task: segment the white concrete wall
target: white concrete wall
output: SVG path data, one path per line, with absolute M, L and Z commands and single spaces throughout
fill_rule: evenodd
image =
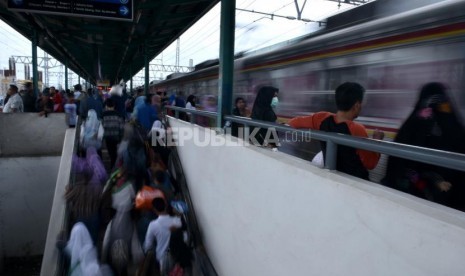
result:
M 60 160 L 58 174 L 56 181 L 55 189 L 52 208 L 50 214 L 50 220 L 46 222 L 49 230 L 46 233 L 47 238 L 50 242 L 45 244 L 45 248 L 43 252 L 43 256 L 40 275 L 42 276 L 57 275 L 57 262 L 60 257 L 60 253 L 56 246 L 56 241 L 59 234 L 67 224 L 65 214 L 65 205 L 66 203 L 64 197 L 66 186 L 69 182 L 71 171 L 73 148 L 75 141 L 75 129 L 68 129 L 66 133 L 63 148 L 63 152 Z
M 316 168 L 308 162 L 284 154 L 250 146 L 196 147 L 191 139 L 178 149 L 208 253 L 218 273 L 223 276 L 254 275 L 384 275 L 388 276 L 397 275 L 465 275 L 465 215 L 460 212 L 395 191 L 382 186 L 342 174 Z M 189 127 L 186 123 L 170 119 L 170 125 Z M 208 130 L 205 134 L 206 139 L 216 135 Z M 223 137 L 215 137 L 221 141 Z M 228 145 L 236 144 L 230 141 Z
M 3 246 L 3 253 L 5 257 L 23 256 L 30 255 L 39 255 L 43 254 L 47 232 L 48 225 L 60 160 L 60 156 L 47 156 L 45 157 L 26 157 L 0 158 L 0 241 L 1 243 L 0 250 Z

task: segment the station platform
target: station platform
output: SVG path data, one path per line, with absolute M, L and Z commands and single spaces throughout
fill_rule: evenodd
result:
M 173 129 L 185 129 L 197 135 L 189 139 L 176 139 L 180 143 L 172 148 L 167 169 L 179 185 L 179 192 L 189 207 L 188 230 L 195 245 L 199 275 L 378 275 L 461 275 L 465 270 L 461 257 L 465 252 L 465 217 L 462 212 L 397 191 L 378 184 L 319 167 L 308 161 L 277 150 L 253 146 L 233 137 L 218 133 L 211 129 L 179 120 L 168 116 L 166 123 Z M 40 190 L 43 196 L 35 197 L 35 201 L 46 198 L 51 207 L 45 208 L 43 201 L 34 203 L 36 210 L 48 210 L 45 219 L 35 216 L 23 216 L 35 221 L 35 230 L 48 229 L 43 232 L 29 230 L 32 221 L 26 220 L 24 225 L 13 224 L 3 217 L 2 236 L 23 233 L 34 235 L 22 242 L 36 245 L 29 254 L 42 257 L 41 275 L 64 275 L 66 271 L 57 243 L 60 233 L 70 227 L 64 197 L 66 185 L 71 183 L 72 157 L 76 149 L 76 130 L 63 128 L 63 143 L 59 144 L 43 139 L 37 139 L 63 148 L 58 154 L 54 152 L 38 169 L 56 171 L 50 174 L 56 181 L 41 179 L 52 188 Z M 33 185 L 37 179 L 37 173 L 23 174 L 24 182 Z M 26 256 L 27 252 L 16 253 L 4 250 L 9 256 Z M 24 120 L 40 126 L 39 118 L 31 118 Z M 10 202 L 5 210 L 14 210 L 19 207 Z M 55 128 L 63 118 L 57 114 L 54 123 Z M 23 248 L 20 244 L 10 245 L 12 238 L 6 248 Z M 13 157 L 2 156 L 2 167 L 8 160 Z M 103 160 L 108 165 L 108 159 L 104 149 Z M 35 202 L 25 197 L 26 205 Z M 13 239 L 18 244 L 22 239 Z

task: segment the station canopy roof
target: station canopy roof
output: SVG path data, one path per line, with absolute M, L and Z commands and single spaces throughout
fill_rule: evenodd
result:
M 144 51 L 147 50 L 149 61 L 159 54 L 215 5 L 220 0 L 133 0 L 133 21 L 127 21 L 90 17 L 27 12 L 9 9 L 6 1 L 0 1 L 0 18 L 31 41 L 36 30 L 39 46 L 64 64 L 68 59 L 68 67 L 83 77 L 90 76 L 90 81 L 94 83 L 99 79 L 115 83 L 122 79 L 126 81 L 144 67 Z M 5 43 L 15 44 L 15 41 L 9 41 Z

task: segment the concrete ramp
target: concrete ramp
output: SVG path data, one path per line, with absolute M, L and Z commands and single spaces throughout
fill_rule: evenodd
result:
M 0 275 L 3 268 L 2 262 L 4 258 L 26 258 L 42 255 L 45 247 L 48 225 L 57 178 L 65 134 L 67 128 L 64 114 L 51 114 L 47 117 L 41 117 L 36 113 L 16 113 L 8 114 L 0 113 Z M 5 272 L 8 276 L 12 269 L 5 265 Z
M 39 113 L 0 113 L 0 157 L 51 156 L 57 156 L 61 155 L 65 133 L 67 126 L 65 122 L 65 113 L 50 114 L 46 117 L 37 115 Z
M 307 162 L 282 153 L 252 146 L 240 145 L 237 140 L 226 139 L 209 130 L 170 118 L 170 124 L 174 130 L 184 129 L 182 137 L 178 137 L 183 145 L 178 145 L 178 151 L 187 181 L 205 245 L 214 266 L 219 275 L 280 275 L 410 275 L 465 275 L 465 217 L 463 213 L 392 190 L 380 185 L 335 172 L 318 168 Z M 196 131 L 200 137 L 185 140 L 187 129 Z

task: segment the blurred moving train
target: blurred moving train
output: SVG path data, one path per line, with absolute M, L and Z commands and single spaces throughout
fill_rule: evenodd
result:
M 245 97 L 250 107 L 255 98 L 257 86 L 270 85 L 280 88 L 280 104 L 277 110 L 278 117 L 287 118 L 323 110 L 335 112 L 334 90 L 340 84 L 346 81 L 360 82 L 366 89 L 366 93 L 362 112 L 358 120 L 369 129 L 382 129 L 393 135 L 412 110 L 420 87 L 427 82 L 436 81 L 445 83 L 450 89 L 453 104 L 461 114 L 461 118 L 465 119 L 465 0 L 452 0 L 437 3 L 386 17 L 360 23 L 347 24 L 348 14 L 328 19 L 328 26 L 334 27 L 320 31 L 292 45 L 266 53 L 235 59 L 234 88 L 234 97 Z M 200 98 L 205 95 L 215 95 L 218 90 L 218 66 L 215 65 L 151 85 L 151 92 L 181 93 L 184 97 L 193 94 Z M 337 20 L 343 20 L 338 24 L 333 24 Z M 390 2 L 386 0 L 378 5 Z

